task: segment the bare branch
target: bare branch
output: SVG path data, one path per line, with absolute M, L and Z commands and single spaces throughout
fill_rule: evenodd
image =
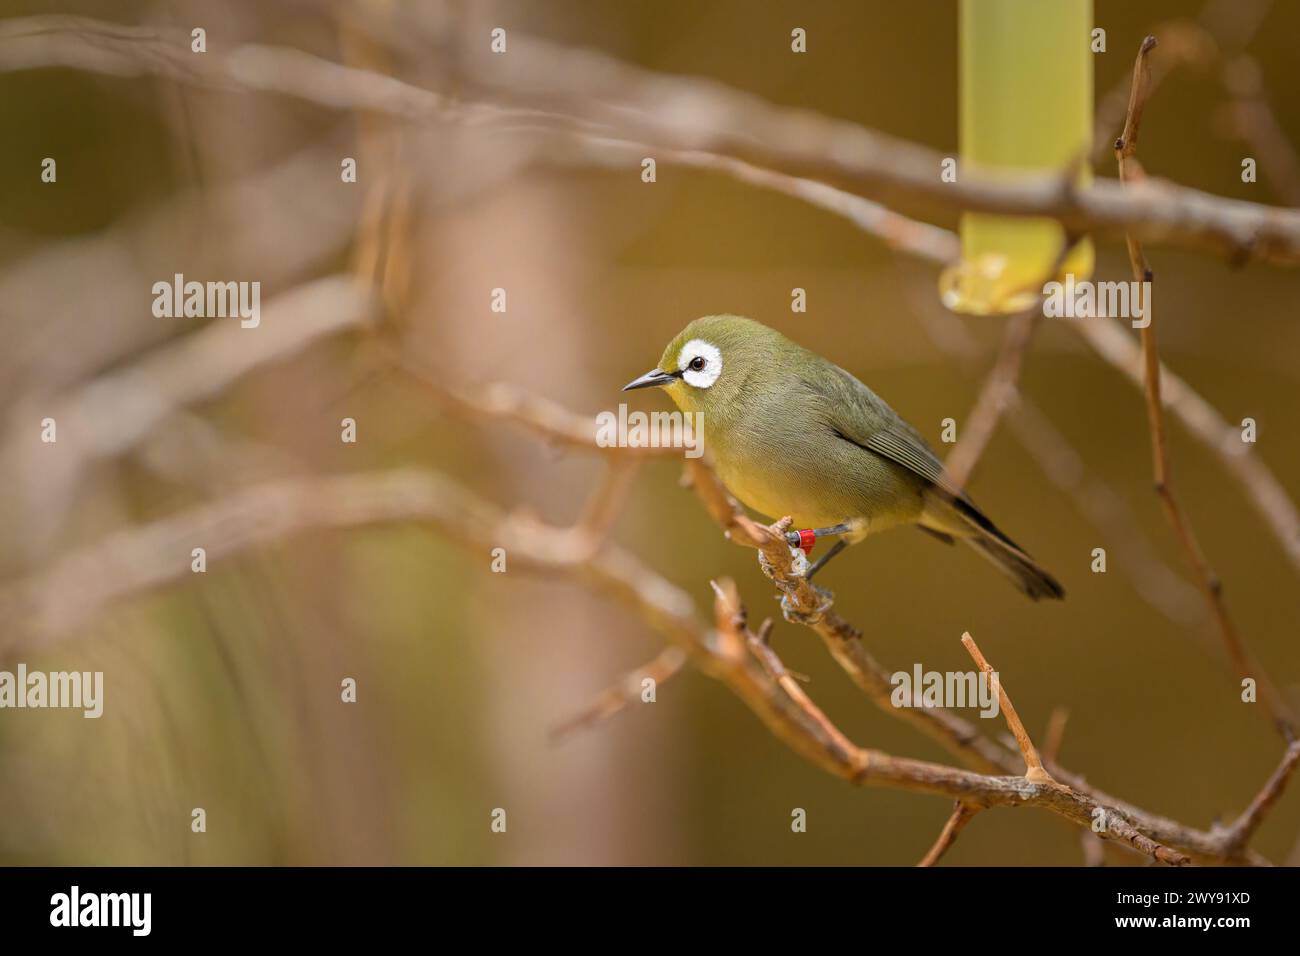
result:
M 1148 301 L 1147 323 L 1141 330 L 1144 382 L 1156 488 L 1164 510 L 1219 628 L 1224 645 L 1238 677 L 1255 679 L 1259 686 L 1259 696 L 1278 730 L 1288 742 L 1295 740 L 1294 719 L 1281 696 L 1260 666 L 1251 656 L 1227 611 L 1220 580 L 1209 564 L 1173 487 L 1161 390 L 1162 371 L 1157 349 L 1155 312 Z M 1136 158 L 1138 135 L 1148 87 L 1148 56 L 1156 46 L 1156 39 L 1149 35 L 1142 43 L 1135 61 L 1129 109 L 1123 133 L 1114 145 L 1121 178 L 1126 185 L 1141 181 L 1144 174 Z M 1138 236 L 1131 234 L 1126 239 L 1133 276 L 1137 283 L 1151 283 L 1154 278 Z
M 1105 865 L 1105 854 L 1106 842 L 1088 830 L 1079 830 L 1079 836 L 1080 844 L 1084 859 L 1084 865 L 1088 867 L 1100 867 Z
M 1044 764 L 1054 764 L 1059 757 L 1069 713 L 1065 707 L 1055 707 L 1051 713 L 1044 745 L 1042 752 Z
M 1280 797 L 1300 761 L 1300 741 L 1294 741 L 1288 746 L 1278 767 L 1248 807 L 1226 831 L 1224 837 L 1225 849 L 1231 856 L 1244 848 L 1263 821 L 1266 814 Z
M 1196 590 L 1168 565 L 1141 529 L 1124 497 L 1090 469 L 1084 457 L 1029 397 L 1020 393 L 1007 410 L 1009 430 L 1042 471 L 1047 479 L 1073 501 L 1080 514 L 1100 531 L 1121 566 L 1134 578 L 1138 596 L 1171 620 L 1183 626 L 1189 634 L 1216 648 L 1198 629 L 1189 627 L 1201 621 L 1203 613 Z M 937 347 L 955 359 L 967 374 L 973 376 L 983 352 L 963 321 L 934 307 L 921 311 L 922 328 Z
M 1300 206 L 1300 161 L 1265 93 L 1260 65 L 1255 58 L 1246 54 L 1240 54 L 1224 63 L 1221 73 L 1224 85 L 1234 100 L 1226 110 L 1234 129 L 1249 145 L 1259 160 L 1260 168 L 1272 187 L 1274 193 L 1286 206 Z
M 966 421 L 959 441 L 944 462 L 944 474 L 954 488 L 964 489 L 1004 414 L 1018 400 L 1018 385 L 1027 352 L 1042 315 L 1042 285 L 1057 275 L 1077 242 L 1074 237 L 1067 236 L 1039 284 L 1029 291 L 1034 292 L 1034 306 L 1011 317 L 1007 323 L 1002 343 L 996 360 Z
M 1007 323 L 1001 348 L 971 412 L 966 418 L 959 441 L 945 459 L 944 468 L 948 481 L 957 489 L 964 489 L 991 439 L 1002 416 L 1018 398 L 1017 385 L 1029 344 L 1041 317 L 1041 308 L 1037 306 L 1010 318 Z
M 936 841 L 926 855 L 916 866 L 921 867 L 930 867 L 934 866 L 955 841 L 960 832 L 979 810 L 978 807 L 958 801 L 953 811 Z
M 1000 708 L 1009 728 L 1016 740 L 1026 765 L 1025 779 L 1040 783 L 1055 783 L 1053 779 L 1044 768 L 1037 752 L 1005 689 L 999 676 L 985 658 L 969 633 L 962 635 L 962 642 L 976 664 L 992 684 L 999 698 Z
M 297 50 L 248 44 L 223 55 L 183 59 L 178 37 L 121 28 L 85 18 L 33 17 L 8 21 L 0 71 L 58 64 L 120 75 L 157 74 L 213 87 L 288 94 L 327 108 L 381 112 L 412 121 L 454 121 L 585 132 L 682 151 L 703 151 L 881 201 L 944 215 L 958 210 L 1057 219 L 1070 234 L 1118 237 L 1130 232 L 1143 241 L 1213 252 L 1235 261 L 1256 260 L 1289 266 L 1300 265 L 1300 212 L 1223 198 L 1171 183 L 1152 181 L 1135 190 L 1101 179 L 1082 189 L 1066 188 L 1062 175 L 1040 175 L 1009 182 L 976 169 L 966 169 L 958 182 L 944 183 L 935 173 L 943 158 L 939 153 L 842 120 L 775 106 L 717 84 L 655 75 L 590 50 L 575 50 L 516 35 L 509 56 L 482 63 L 472 55 L 456 58 L 475 82 L 509 97 L 508 109 L 489 103 L 456 103 L 438 94 L 371 71 L 343 66 Z
M 690 598 L 625 551 L 609 545 L 596 555 L 574 553 L 571 531 L 504 515 L 443 476 L 410 469 L 383 473 L 283 480 L 237 491 L 226 498 L 137 529 L 124 530 L 72 554 L 46 572 L 0 591 L 0 613 L 9 624 L 0 653 L 47 645 L 68 636 L 111 602 L 188 576 L 190 545 L 203 541 L 211 561 L 312 529 L 344 528 L 398 521 L 427 523 L 461 543 L 506 548 L 520 567 L 572 576 L 628 606 L 680 648 L 707 674 L 727 683 L 782 741 L 823 768 L 851 782 L 942 795 L 983 807 L 1028 805 L 1045 809 L 1085 827 L 1101 813 L 1109 824 L 1105 835 L 1165 863 L 1184 863 L 1188 853 L 1205 860 L 1259 859 L 1246 851 L 1232 858 L 1225 853 L 1223 836 L 1194 830 L 1073 786 L 1038 784 L 1020 777 L 987 776 L 854 747 L 810 703 L 796 682 L 782 679 L 765 642 L 717 640 L 697 622 Z M 720 610 L 720 633 L 734 627 L 735 606 L 726 603 Z M 84 601 L 73 608 L 63 597 L 77 592 Z M 753 665 L 755 650 L 761 655 L 761 667 Z
M 715 594 L 715 616 L 720 639 L 741 643 L 767 674 L 793 703 L 799 708 L 818 729 L 820 737 L 828 742 L 836 753 L 848 755 L 851 761 L 865 769 L 869 757 L 851 742 L 812 701 L 767 641 L 748 631 L 747 615 L 739 597 L 735 584 L 728 578 L 719 583 L 711 581 Z
M 319 171 L 335 162 L 339 146 L 329 141 L 301 150 L 258 173 L 186 191 L 155 207 L 143 209 L 98 233 L 43 244 L 0 269 L 0 303 L 41 303 L 42 321 L 8 323 L 6 347 L 0 351 L 0 398 L 9 424 L 20 397 L 43 397 L 73 389 L 108 367 L 128 366 L 142 352 L 175 336 L 176 325 L 155 318 L 140 299 L 156 279 L 171 279 L 179 256 L 188 275 L 255 275 L 265 291 L 295 288 L 337 255 L 348 239 L 357 206 L 353 192 L 331 189 Z M 113 322 L 87 323 L 86 314 L 113 314 Z M 245 331 L 246 338 L 266 331 Z M 211 210 L 222 210 L 215 222 Z
M 629 495 L 639 467 L 639 461 L 631 457 L 607 456 L 604 475 L 600 483 L 590 496 L 574 529 L 574 533 L 586 537 L 593 552 L 599 549 L 609 537 Z
M 321 338 L 364 326 L 375 316 L 375 303 L 367 288 L 346 277 L 332 276 L 304 284 L 268 302 L 261 311 L 259 328 L 241 328 L 240 320 L 220 320 L 158 348 L 124 368 L 114 369 L 60 397 L 32 398 L 10 413 L 7 430 L 0 435 L 0 470 L 29 490 L 25 496 L 5 504 L 18 510 L 11 519 L 20 528 L 27 522 L 28 542 L 45 539 L 63 516 L 85 468 L 96 461 L 113 458 L 137 447 L 157 427 L 193 403 L 213 397 L 256 368 L 291 357 Z M 33 425 L 47 416 L 55 420 L 61 436 L 71 439 L 58 457 L 45 453 Z
M 544 437 L 548 442 L 561 447 L 604 452 L 624 458 L 628 456 L 665 457 L 679 454 L 681 450 L 669 447 L 602 447 L 596 444 L 597 423 L 594 417 L 585 419 L 540 396 L 525 393 L 502 383 L 488 383 L 476 389 L 473 395 L 451 384 L 451 377 L 419 365 L 392 348 L 384 348 L 387 360 L 430 394 L 441 404 L 458 414 L 475 419 L 502 419 L 516 423 Z
M 1214 251 L 1236 260 L 1246 257 L 1290 265 L 1300 264 L 1300 212 L 1246 203 L 1232 203 L 1170 183 L 1151 182 L 1140 192 L 1126 192 L 1116 181 L 1099 181 L 1080 189 L 1067 188 L 1062 175 L 1040 175 L 1007 182 L 978 169 L 965 168 L 957 183 L 943 183 L 937 175 L 943 155 L 859 126 L 800 110 L 779 108 L 716 83 L 664 76 L 638 69 L 591 50 L 573 50 L 529 38 L 517 38 L 507 63 L 467 55 L 461 63 L 473 80 L 514 102 L 529 104 L 616 129 L 618 137 L 671 149 L 704 151 L 822 183 L 912 211 L 945 214 L 958 210 L 1055 218 L 1073 235 L 1092 234 L 1119 238 L 1130 230 L 1146 241 Z
M 688 484 L 732 543 L 761 550 L 763 567 L 782 594 L 782 612 L 787 619 L 813 628 L 848 675 L 884 713 L 913 725 L 971 767 L 995 774 L 1020 775 L 1020 764 L 1016 756 L 953 713 L 940 708 L 895 708 L 892 703 L 891 672 L 876 661 L 866 648 L 859 631 L 833 611 L 831 593 L 814 586 L 794 570 L 793 557 L 782 536 L 783 523 L 767 527 L 747 516 L 704 459 L 687 459 Z M 1237 855 L 1225 854 L 1222 837 L 1189 829 L 1174 820 L 1151 813 L 1105 793 L 1061 767 L 1053 766 L 1051 775 L 1060 784 L 1106 808 L 1106 821 L 1113 822 L 1112 813 L 1130 822 L 1154 844 L 1177 847 L 1200 861 L 1263 863 L 1263 859 L 1246 849 Z M 579 431 L 583 419 L 557 408 L 557 415 L 543 420 L 532 416 L 511 419 L 545 438 L 569 438 Z M 589 442 L 586 447 L 591 452 L 603 451 Z M 1145 854 L 1144 844 L 1129 844 Z M 572 566 L 572 548 L 564 549 Z
M 842 668 L 882 711 L 910 723 L 972 767 L 986 772 L 1017 773 L 1014 757 L 995 742 L 979 734 L 968 722 L 945 710 L 934 708 L 896 708 L 892 702 L 892 674 L 869 653 L 858 630 L 830 609 L 830 593 L 817 588 L 794 570 L 791 552 L 780 535 L 749 518 L 721 484 L 713 470 L 699 459 L 687 462 L 692 488 L 732 542 L 762 550 L 764 570 L 783 594 L 782 609 L 785 619 L 808 625 L 818 634 Z
M 679 673 L 686 663 L 686 655 L 678 646 L 668 646 L 652 660 L 625 675 L 620 681 L 605 690 L 586 707 L 563 722 L 553 727 L 550 733 L 551 739 L 557 742 L 575 733 L 600 723 L 621 712 L 641 698 L 644 680 L 651 679 L 658 685 L 666 683 Z
M 1242 441 L 1240 428 L 1230 424 L 1183 379 L 1160 363 L 1160 395 L 1162 403 L 1225 467 L 1243 488 L 1249 501 L 1279 544 L 1295 569 L 1300 572 L 1300 514 L 1283 485 L 1246 442 Z M 1144 382 L 1144 357 L 1139 346 L 1117 321 L 1097 319 L 1068 324 L 1104 359 L 1118 369 L 1141 389 Z

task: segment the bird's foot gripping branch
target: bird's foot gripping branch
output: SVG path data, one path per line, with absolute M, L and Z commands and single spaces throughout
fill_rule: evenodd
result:
M 821 621 L 833 605 L 833 593 L 809 583 L 810 576 L 824 561 L 811 565 L 806 554 L 811 550 L 811 543 L 805 548 L 799 543 L 801 538 L 825 532 L 838 533 L 829 528 L 816 531 L 788 531 L 791 518 L 787 517 L 763 529 L 769 536 L 769 545 L 759 547 L 758 560 L 761 570 L 777 587 L 781 594 L 781 608 L 784 619 L 789 622 L 811 627 Z M 782 560 L 781 551 L 788 552 L 788 557 Z M 797 543 L 791 544 L 791 537 Z
M 853 530 L 852 523 L 844 522 L 831 527 L 814 529 L 803 529 L 796 531 L 788 531 L 784 533 L 785 541 L 793 548 L 798 548 L 806 558 L 810 558 L 817 539 L 821 537 L 847 534 Z M 845 538 L 839 538 L 831 548 L 820 558 L 802 571 L 804 578 L 809 581 L 831 560 L 849 545 Z
M 833 605 L 833 594 L 821 588 L 814 588 L 814 592 L 825 599 L 811 611 L 803 611 L 791 594 L 783 594 L 781 601 L 781 608 L 783 617 L 787 622 L 807 626 L 813 626 L 823 619 Z

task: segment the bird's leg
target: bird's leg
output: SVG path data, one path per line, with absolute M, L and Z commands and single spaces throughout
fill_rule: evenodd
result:
M 805 580 L 809 580 L 836 555 L 848 546 L 848 542 L 841 538 L 820 558 L 814 563 L 804 575 Z
M 815 529 L 814 533 L 818 536 L 827 536 L 831 535 L 844 534 L 852 530 L 851 524 L 847 522 L 843 522 L 828 528 Z
M 817 537 L 848 533 L 851 529 L 850 523 L 842 523 L 831 527 L 788 532 L 785 537 L 789 546 L 803 550 L 806 555 L 810 555 Z M 827 553 L 811 566 L 804 576 L 809 579 L 848 544 L 841 538 Z
M 801 548 L 806 554 L 810 553 L 816 539 L 820 537 L 848 533 L 851 529 L 850 523 L 841 523 L 830 527 L 786 532 L 785 537 L 787 544 L 791 547 Z

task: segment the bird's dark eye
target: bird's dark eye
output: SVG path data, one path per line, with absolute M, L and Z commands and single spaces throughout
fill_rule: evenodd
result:
M 702 356 L 697 356 L 691 360 L 688 366 L 689 369 L 696 372 L 701 371 L 706 367 L 706 359 Z

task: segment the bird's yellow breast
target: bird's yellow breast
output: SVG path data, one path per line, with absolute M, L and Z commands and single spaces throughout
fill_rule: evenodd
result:
M 789 514 L 796 528 L 829 527 L 846 521 L 854 526 L 853 539 L 918 519 L 924 506 L 920 485 L 901 468 L 852 445 L 825 451 L 818 442 L 819 453 L 807 454 L 808 448 L 778 440 L 762 441 L 749 436 L 738 442 L 724 437 L 709 448 L 721 479 L 735 497 L 750 508 L 774 520 Z

